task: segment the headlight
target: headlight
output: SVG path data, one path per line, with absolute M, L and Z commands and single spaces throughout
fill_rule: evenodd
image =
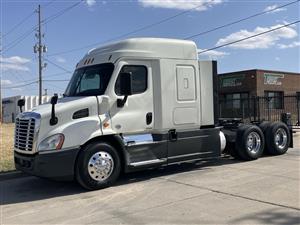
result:
M 61 149 L 62 146 L 64 141 L 64 135 L 62 134 L 56 134 L 54 135 L 49 137 L 43 140 L 39 145 L 39 151 L 52 150 L 57 150 Z

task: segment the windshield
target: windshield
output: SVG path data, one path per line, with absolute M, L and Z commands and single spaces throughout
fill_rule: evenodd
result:
M 104 63 L 106 64 L 102 64 L 90 66 L 82 68 L 76 69 L 69 84 L 64 95 L 67 96 L 88 96 L 103 95 L 106 89 L 111 76 L 114 69 L 114 65 L 111 63 Z

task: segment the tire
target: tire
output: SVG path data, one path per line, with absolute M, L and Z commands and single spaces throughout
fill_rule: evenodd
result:
M 263 122 L 258 125 L 259 127 L 262 131 L 264 135 L 265 140 L 264 153 L 268 154 L 267 149 L 267 138 L 266 133 L 267 129 L 271 126 L 272 122 L 266 121 Z
M 263 133 L 260 128 L 254 125 L 243 125 L 238 128 L 237 133 L 235 147 L 237 153 L 241 159 L 246 160 L 254 160 L 259 158 L 262 154 L 264 150 L 265 141 Z
M 266 152 L 272 155 L 281 155 L 286 153 L 289 147 L 291 139 L 289 128 L 288 129 L 287 125 L 281 122 L 275 122 L 270 125 L 270 126 L 266 131 Z
M 231 154 L 229 155 L 235 159 L 240 160 L 241 158 L 238 153 L 236 149 L 235 148 L 235 142 L 228 142 L 227 144 L 226 142 L 226 146 L 225 149 L 226 153 Z
M 121 170 L 121 163 L 119 155 L 115 148 L 110 145 L 106 143 L 96 143 L 96 142 L 88 145 L 81 151 L 78 157 L 75 170 L 76 179 L 79 184 L 86 189 L 91 190 L 95 190 L 100 189 L 111 186 L 118 178 L 120 174 Z
M 259 128 L 261 129 L 265 136 L 266 131 L 270 126 L 272 123 L 267 121 L 265 121 L 259 124 Z

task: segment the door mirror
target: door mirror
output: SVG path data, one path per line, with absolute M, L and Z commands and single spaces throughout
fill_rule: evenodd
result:
M 21 114 L 23 112 L 22 108 L 25 104 L 25 99 L 19 99 L 17 102 L 18 107 L 19 106 Z
M 58 97 L 57 93 L 56 95 L 55 93 L 51 99 L 50 103 L 53 105 L 57 104 Z
M 132 95 L 132 74 L 130 73 L 120 73 L 119 78 L 120 76 L 120 95 L 128 96 Z
M 17 103 L 17 104 L 19 107 L 23 107 L 25 104 L 25 99 L 19 99 Z

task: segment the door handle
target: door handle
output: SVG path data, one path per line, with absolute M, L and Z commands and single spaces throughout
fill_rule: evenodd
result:
M 151 112 L 148 112 L 146 115 L 146 124 L 148 125 L 152 123 L 152 119 L 153 117 Z

